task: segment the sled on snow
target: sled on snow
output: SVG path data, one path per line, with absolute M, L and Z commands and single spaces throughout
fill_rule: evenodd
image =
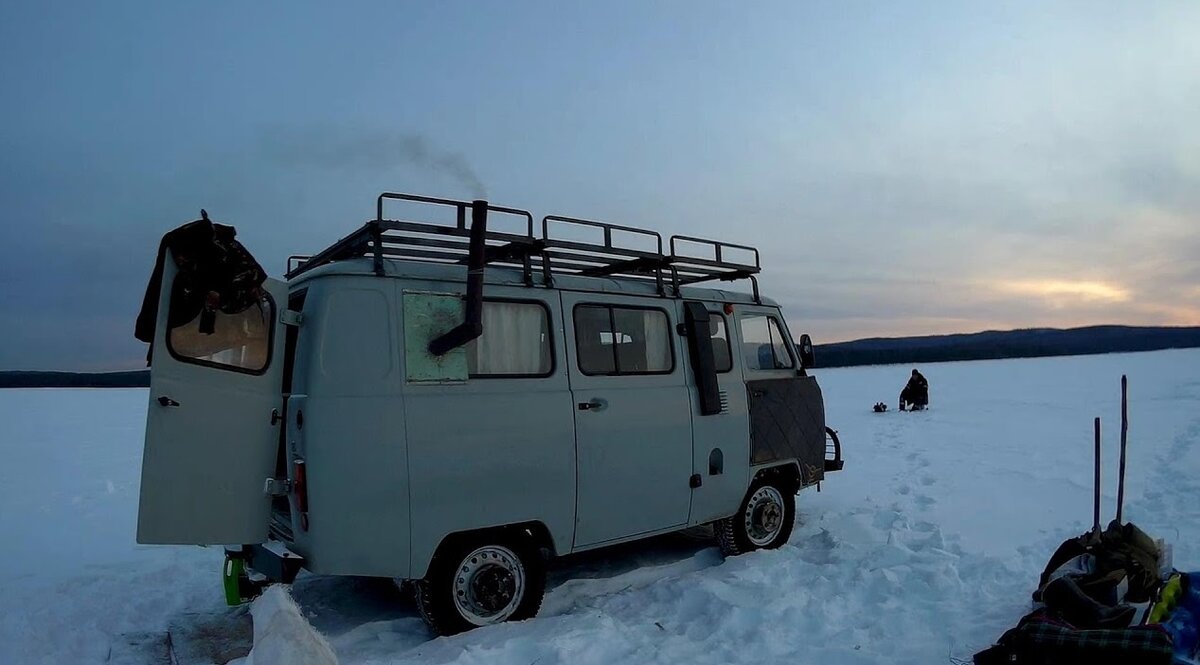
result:
M 974 665 L 1066 665 L 1085 664 L 1110 665 L 1200 665 L 1200 654 L 1197 649 L 1197 629 L 1200 618 L 1200 572 L 1181 572 L 1173 569 L 1170 545 L 1161 539 L 1155 539 L 1130 522 L 1122 522 L 1125 479 L 1128 420 L 1127 378 L 1122 376 L 1122 418 L 1116 518 L 1101 530 L 1100 480 L 1101 474 L 1101 433 L 1099 417 L 1094 420 L 1095 463 L 1093 527 L 1088 532 L 1064 541 L 1050 557 L 1033 594 L 1034 608 L 991 647 L 974 655 Z

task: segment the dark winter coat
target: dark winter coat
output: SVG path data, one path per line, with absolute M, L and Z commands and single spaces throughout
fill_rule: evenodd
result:
M 917 404 L 923 406 L 927 405 L 929 401 L 928 392 L 928 383 L 924 376 L 918 372 L 914 372 L 901 394 L 901 402 L 906 403 Z

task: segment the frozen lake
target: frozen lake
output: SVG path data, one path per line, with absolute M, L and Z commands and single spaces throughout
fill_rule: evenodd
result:
M 841 433 L 847 469 L 799 497 L 799 523 L 789 546 L 724 561 L 709 543 L 679 535 L 562 561 L 556 566 L 540 617 L 433 641 L 410 602 L 385 581 L 302 577 L 292 591 L 312 623 L 328 637 L 343 663 L 693 663 L 928 663 L 968 657 L 994 639 L 1026 610 L 1033 583 L 1055 545 L 1091 525 L 1091 418 L 1102 416 L 1105 430 L 1104 519 L 1114 516 L 1121 373 L 1130 377 L 1130 438 L 1126 516 L 1144 529 L 1173 543 L 1176 568 L 1200 569 L 1200 349 L 1131 354 L 922 365 L 931 385 L 932 409 L 922 413 L 871 412 L 877 400 L 893 407 L 910 367 L 892 366 L 818 370 L 831 425 Z M 195 614 L 237 615 L 222 604 L 219 549 L 137 546 L 134 537 L 146 390 L 0 390 L 0 663 L 103 663 L 113 639 L 123 633 L 162 630 Z

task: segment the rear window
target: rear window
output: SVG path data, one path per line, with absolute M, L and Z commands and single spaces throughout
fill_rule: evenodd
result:
M 240 312 L 228 313 L 218 310 L 208 312 L 203 308 L 185 323 L 171 328 L 167 336 L 168 351 L 178 360 L 219 368 L 250 373 L 262 373 L 269 363 L 275 304 L 264 290 L 260 299 Z M 172 318 L 187 316 L 179 311 L 186 305 L 172 299 Z
M 614 375 L 665 374 L 673 371 L 674 363 L 668 316 L 664 310 L 598 305 L 583 305 L 575 307 L 574 318 L 579 369 L 587 375 Z
M 750 314 L 739 318 L 744 358 L 746 368 L 754 370 L 770 370 L 795 368 L 795 362 L 781 327 L 775 317 L 761 314 Z

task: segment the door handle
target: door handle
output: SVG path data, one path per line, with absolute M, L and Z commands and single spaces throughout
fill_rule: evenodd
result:
M 157 401 L 161 406 L 166 407 L 176 407 L 180 406 L 180 403 L 165 395 L 157 397 Z
M 598 398 L 594 398 L 588 402 L 582 402 L 578 404 L 578 409 L 582 411 L 589 411 L 587 410 L 596 411 L 603 410 L 607 405 L 607 401 Z

